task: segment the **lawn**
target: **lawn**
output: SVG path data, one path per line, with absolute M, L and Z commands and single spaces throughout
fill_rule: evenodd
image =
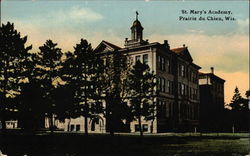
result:
M 98 156 L 152 156 L 204 156 L 244 156 L 250 153 L 250 145 L 249 134 L 243 133 L 234 134 L 226 133 L 215 133 L 203 134 L 185 133 L 171 133 L 151 135 L 147 133 L 142 139 L 136 134 L 118 134 L 113 137 L 106 134 L 90 134 L 88 137 L 81 133 L 73 133 L 69 134 L 63 133 L 57 133 L 52 136 L 48 134 L 38 135 L 23 135 L 11 134 L 0 137 L 0 148 L 4 154 L 8 154 L 8 156 L 22 156 L 25 154 L 28 156 Z

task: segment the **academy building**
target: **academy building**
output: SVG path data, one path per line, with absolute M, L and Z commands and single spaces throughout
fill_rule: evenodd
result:
M 102 41 L 96 48 L 95 51 L 102 53 L 113 51 L 117 51 L 128 55 L 131 61 L 134 63 L 138 60 L 149 65 L 150 69 L 156 73 L 158 81 L 157 89 L 159 93 L 155 100 L 157 101 L 156 118 L 151 121 L 146 121 L 144 119 L 142 123 L 144 132 L 151 132 L 155 133 L 173 131 L 191 130 L 192 132 L 199 124 L 199 107 L 200 101 L 199 95 L 198 72 L 201 67 L 195 64 L 188 49 L 184 44 L 182 47 L 172 49 L 166 40 L 161 43 L 155 42 L 151 43 L 143 38 L 143 32 L 144 28 L 136 16 L 136 20 L 132 24 L 131 29 L 131 39 L 126 38 L 125 40 L 124 47 L 120 47 L 106 41 Z M 139 131 L 138 122 L 135 121 L 130 124 L 130 131 L 133 132 Z

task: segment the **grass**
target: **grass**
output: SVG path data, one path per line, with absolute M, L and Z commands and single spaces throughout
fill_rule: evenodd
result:
M 84 156 L 88 155 L 93 156 L 148 156 L 184 156 L 188 155 L 201 156 L 243 156 L 248 154 L 250 150 L 249 134 L 245 133 L 239 133 L 235 134 L 229 133 L 208 133 L 200 135 L 201 134 L 187 133 L 168 133 L 151 135 L 146 133 L 142 140 L 138 134 L 116 134 L 113 138 L 107 134 L 91 134 L 87 137 L 82 133 L 59 133 L 56 133 L 52 136 L 47 133 L 32 135 L 27 134 L 23 135 L 14 134 L 2 135 L 0 139 L 0 149 L 9 156 L 22 156 L 25 154 L 29 156 Z
M 184 154 L 195 155 L 226 155 L 224 156 L 231 155 L 245 155 L 250 152 L 249 140 L 247 138 L 244 138 L 240 139 L 235 139 L 231 140 L 223 139 L 210 139 L 192 140 L 188 141 L 184 144 L 178 144 L 162 145 L 169 149 L 168 151 L 165 151 L 163 147 L 162 152 L 168 153 L 186 155 Z M 177 150 L 180 149 L 182 150 Z

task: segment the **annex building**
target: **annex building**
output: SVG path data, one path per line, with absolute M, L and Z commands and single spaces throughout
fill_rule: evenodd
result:
M 159 93 L 155 99 L 157 104 L 156 113 L 156 119 L 149 121 L 142 120 L 142 127 L 144 132 L 149 132 L 156 133 L 172 131 L 184 131 L 188 130 L 193 131 L 195 127 L 197 127 L 199 123 L 199 115 L 200 99 L 199 95 L 198 72 L 201 67 L 195 64 L 188 49 L 184 44 L 182 47 L 172 49 L 166 40 L 161 43 L 155 42 L 151 43 L 143 38 L 143 31 L 144 29 L 140 21 L 136 18 L 131 27 L 131 35 L 130 39 L 126 38 L 125 40 L 124 47 L 120 47 L 104 40 L 95 48 L 95 51 L 102 53 L 113 51 L 118 51 L 127 55 L 132 63 L 134 63 L 138 60 L 149 65 L 150 69 L 156 73 L 158 81 L 157 89 Z M 66 131 L 84 131 L 84 125 L 83 118 L 79 118 L 77 119 L 72 119 L 69 125 L 64 127 Z M 106 132 L 106 121 L 104 119 L 97 122 L 88 121 L 89 132 Z M 135 121 L 129 124 L 130 132 L 135 132 L 139 131 L 139 127 L 137 121 Z
M 199 73 L 199 77 L 200 103 L 201 103 L 200 108 L 200 126 L 203 130 L 208 131 L 218 131 L 221 127 L 222 124 L 223 126 L 223 120 L 222 122 L 224 111 L 224 86 L 225 80 L 214 74 L 214 69 L 215 68 L 211 67 L 211 72 L 209 73 Z

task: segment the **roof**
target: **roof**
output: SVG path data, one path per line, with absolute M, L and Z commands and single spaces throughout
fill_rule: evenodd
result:
M 187 47 L 182 47 L 178 48 L 171 49 L 171 51 L 172 51 L 186 60 L 190 62 L 194 61 L 193 60 L 189 52 Z
M 133 23 L 133 26 L 132 24 L 131 28 L 136 27 L 143 29 L 143 28 L 139 20 L 135 20 Z
M 115 49 L 120 49 L 122 48 L 109 42 L 103 40 L 102 42 Z
M 148 48 L 160 45 L 158 42 L 148 43 L 147 41 L 147 44 L 144 44 L 136 46 L 126 47 L 119 50 L 122 51 L 127 51 L 132 50 L 136 50 L 144 48 Z
M 177 48 L 171 49 L 171 50 L 176 53 L 179 54 L 186 50 L 188 48 L 186 47 L 179 47 L 181 48 Z
M 102 52 L 107 49 L 109 51 L 113 51 L 121 49 L 120 47 L 109 42 L 103 40 L 95 49 L 94 51 L 97 52 Z
M 212 78 L 214 78 L 221 81 L 225 82 L 225 80 L 216 75 L 212 73 L 205 73 L 199 72 L 199 76 L 206 75 Z

